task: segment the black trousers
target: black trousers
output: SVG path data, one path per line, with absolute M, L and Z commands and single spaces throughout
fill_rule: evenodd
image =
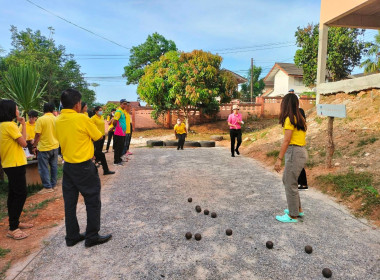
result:
M 126 135 L 128 136 L 126 140 L 126 151 L 128 151 L 130 147 L 130 144 L 132 136 L 132 122 L 130 125 L 130 133 Z
M 80 230 L 77 218 L 76 211 L 79 193 L 83 196 L 86 207 L 87 215 L 86 240 L 92 240 L 98 238 L 98 233 L 100 229 L 101 203 L 100 193 L 101 185 L 97 169 L 92 160 L 89 160 L 81 163 L 73 164 L 65 162 L 63 168 L 63 174 L 62 189 L 64 201 L 65 213 L 66 237 L 66 241 L 75 241 L 79 239 Z
M 307 182 L 307 178 L 305 169 L 302 169 L 302 170 L 298 179 L 298 184 L 304 186 L 308 186 Z
M 238 150 L 242 142 L 242 134 L 241 129 L 230 129 L 231 148 L 231 154 L 234 155 L 235 151 L 235 137 L 237 140 L 236 150 Z
M 177 134 L 178 138 L 178 148 L 176 149 L 181 149 L 179 148 L 183 149 L 185 141 L 186 135 L 186 133 L 182 133 L 184 134 Z
M 96 162 L 98 162 L 100 161 L 104 172 L 108 172 L 109 170 L 105 155 L 104 154 L 102 151 L 103 149 L 105 139 L 103 138 L 97 141 L 94 141 L 94 153 Z
M 110 146 L 111 141 L 114 135 L 114 131 L 113 129 L 110 131 L 108 131 L 108 135 L 107 142 L 106 150 L 108 151 Z
M 113 146 L 114 150 L 114 163 L 121 163 L 122 161 L 121 156 L 124 154 L 122 154 L 124 146 L 125 138 L 125 136 L 122 136 L 114 135 L 114 142 Z
M 17 229 L 19 225 L 19 219 L 22 212 L 23 207 L 25 203 L 27 195 L 26 178 L 26 167 L 24 164 L 23 166 L 13 167 L 3 169 L 6 174 L 8 178 L 8 185 L 9 187 L 7 205 L 8 209 L 9 223 L 9 229 L 12 231 Z

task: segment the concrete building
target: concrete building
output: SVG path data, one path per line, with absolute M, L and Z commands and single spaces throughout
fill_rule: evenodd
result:
M 371 88 L 380 88 L 380 74 L 369 75 L 354 79 L 335 82 L 330 83 L 326 83 L 326 63 L 328 30 L 329 26 L 370 29 L 380 29 L 380 0 L 321 0 L 321 7 L 319 31 L 318 65 L 317 76 L 317 105 L 320 99 L 320 94 L 329 94 L 339 92 L 347 92 L 345 93 L 355 92 Z
M 311 91 L 311 89 L 305 86 L 303 82 L 303 69 L 299 68 L 294 64 L 290 63 L 275 63 L 275 64 L 264 79 L 266 86 L 264 89 L 263 97 L 277 97 L 286 95 L 290 89 L 294 89 L 295 93 L 299 95 L 305 92 Z

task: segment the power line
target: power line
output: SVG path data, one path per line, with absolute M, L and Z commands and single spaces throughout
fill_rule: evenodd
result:
M 289 45 L 273 47 L 269 48 L 262 48 L 246 50 L 239 51 L 223 52 L 217 54 L 229 54 L 245 52 L 257 51 L 262 50 L 266 50 L 280 48 L 295 46 L 295 44 L 289 44 Z
M 92 31 L 88 29 L 78 25 L 56 14 L 44 8 L 33 2 L 29 0 L 26 0 L 26 1 L 35 6 L 39 8 L 56 17 L 60 18 L 60 19 L 85 31 L 103 39 L 116 45 L 128 50 L 131 49 L 131 48 L 124 46 L 114 41 L 107 38 Z

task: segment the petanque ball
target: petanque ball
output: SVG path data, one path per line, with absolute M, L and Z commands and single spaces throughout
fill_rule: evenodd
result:
M 232 234 L 232 230 L 231 229 L 227 229 L 226 231 L 226 235 L 229 236 L 233 235 Z
M 198 241 L 201 240 L 201 234 L 197 233 L 193 236 L 196 238 L 194 239 Z
M 311 254 L 313 250 L 311 246 L 307 245 L 306 247 L 305 245 L 305 251 L 307 254 Z
M 198 204 L 195 208 L 198 213 L 202 212 L 201 211 L 201 208 Z
M 273 247 L 273 242 L 271 241 L 267 241 L 266 244 L 266 246 L 268 249 L 272 249 Z
M 192 198 L 190 198 L 192 197 L 188 198 L 188 202 L 192 202 Z
M 192 237 L 192 236 L 191 232 L 187 232 L 185 235 L 186 239 L 191 239 Z
M 209 210 L 205 209 L 204 212 L 205 215 L 209 215 Z
M 212 218 L 216 218 L 217 216 L 218 215 L 214 212 L 212 212 L 211 215 Z
M 323 276 L 326 278 L 330 278 L 332 275 L 332 271 L 328 268 L 324 268 L 322 271 Z

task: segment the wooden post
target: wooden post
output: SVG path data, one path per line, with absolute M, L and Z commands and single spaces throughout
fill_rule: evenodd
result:
M 332 159 L 334 152 L 335 148 L 333 138 L 333 127 L 334 117 L 328 117 L 328 135 L 327 154 L 327 159 L 326 163 L 328 168 L 331 168 L 332 166 Z

